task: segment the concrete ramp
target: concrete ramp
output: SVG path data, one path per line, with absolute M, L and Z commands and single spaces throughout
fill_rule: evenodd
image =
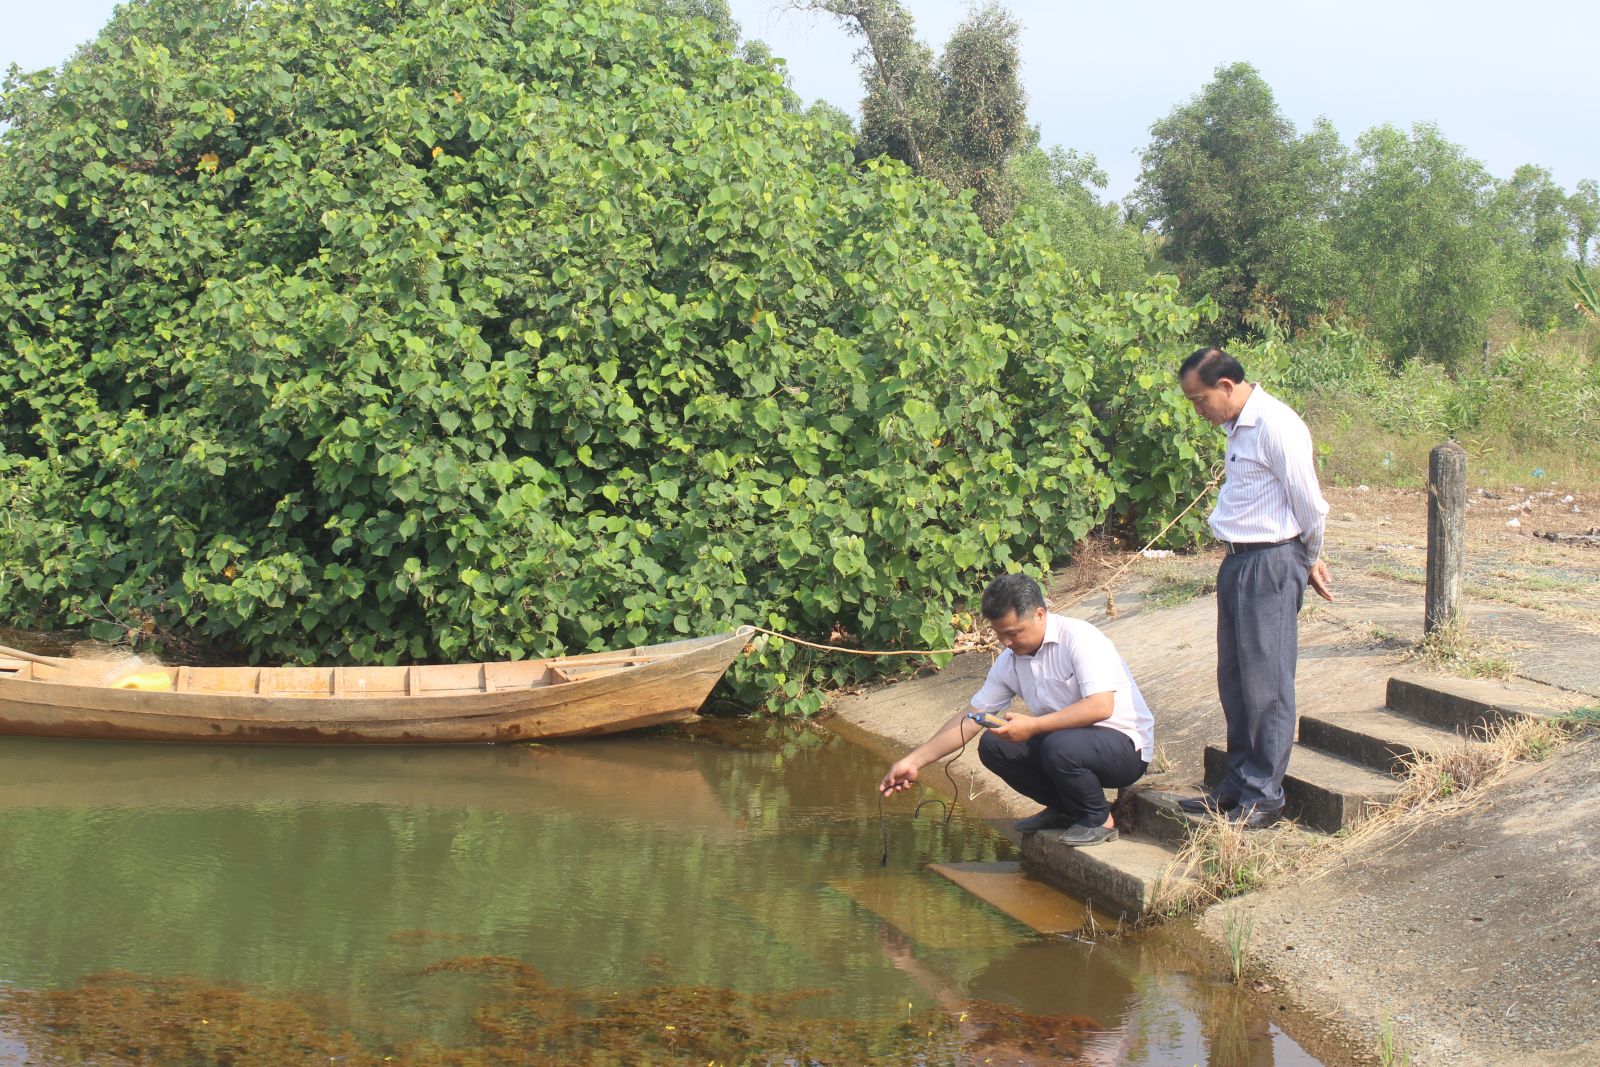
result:
M 1004 914 L 1042 934 L 1055 935 L 1074 933 L 1096 923 L 1105 925 L 1105 918 L 1093 916 L 1088 906 L 1024 872 L 1021 862 L 967 862 L 929 865 L 929 870 L 944 877 Z
M 913 885 L 914 880 L 926 879 L 922 871 L 833 880 L 826 885 L 884 921 L 911 940 L 928 949 L 957 949 L 966 950 L 1009 947 L 1027 939 L 1026 933 L 973 897 L 956 893 L 930 893 Z

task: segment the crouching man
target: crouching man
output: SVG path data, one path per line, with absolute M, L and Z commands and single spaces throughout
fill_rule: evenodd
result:
M 885 796 L 911 787 L 924 767 L 955 752 L 981 728 L 978 753 L 982 763 L 1015 790 L 1044 806 L 1042 811 L 1015 824 L 1019 832 L 1055 832 L 1063 845 L 1084 846 L 1115 840 L 1118 834 L 1103 790 L 1130 786 L 1144 774 L 1153 755 L 1153 719 L 1128 669 L 1109 639 L 1090 623 L 1048 612 L 1039 585 L 1023 575 L 1008 574 L 995 579 L 982 594 L 981 611 L 1004 648 L 967 710 L 954 715 L 928 741 L 892 765 L 878 787 Z M 1015 696 L 1020 696 L 1031 714 L 1006 712 Z M 992 725 L 982 729 L 973 715 Z

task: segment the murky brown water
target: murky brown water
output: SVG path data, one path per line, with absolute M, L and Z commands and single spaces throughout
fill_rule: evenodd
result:
M 882 770 L 873 756 L 817 730 L 752 723 L 551 746 L 407 750 L 216 748 L 0 739 L 0 1063 L 459 1064 L 683 1063 L 1300 1065 L 1317 1062 L 1272 1023 L 1256 999 L 1191 974 L 1195 965 L 1139 937 L 1089 943 L 1037 935 L 926 869 L 926 863 L 1009 859 L 1010 844 L 964 812 L 890 805 L 885 867 L 873 784 Z

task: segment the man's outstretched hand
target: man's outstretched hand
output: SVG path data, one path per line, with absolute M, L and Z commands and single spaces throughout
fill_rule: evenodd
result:
M 919 768 L 908 759 L 902 759 L 893 765 L 885 775 L 879 786 L 880 793 L 886 797 L 898 791 L 909 789 L 917 780 Z
M 1308 584 L 1316 593 L 1324 599 L 1331 602 L 1335 600 L 1332 590 L 1330 573 L 1324 561 L 1320 559 L 1310 567 L 1308 578 Z

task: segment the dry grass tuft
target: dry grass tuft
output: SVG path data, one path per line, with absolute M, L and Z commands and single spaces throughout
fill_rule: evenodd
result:
M 1158 742 L 1155 747 L 1153 759 L 1148 769 L 1150 774 L 1155 775 L 1163 774 L 1171 770 L 1174 765 L 1164 746 Z
M 1471 741 L 1433 755 L 1419 755 L 1404 766 L 1401 792 L 1394 802 L 1377 810 L 1351 830 L 1331 837 L 1286 827 L 1267 831 L 1243 831 L 1219 817 L 1209 819 L 1194 833 L 1156 886 L 1155 914 L 1175 915 L 1200 911 L 1220 901 L 1265 886 L 1292 871 L 1301 876 L 1316 876 L 1380 838 L 1388 840 L 1431 819 L 1473 804 L 1482 791 L 1505 776 L 1518 763 L 1542 760 L 1584 728 L 1581 720 L 1570 718 L 1513 718 L 1483 730 Z
M 1269 831 L 1246 831 L 1219 817 L 1211 817 L 1192 835 L 1156 888 L 1156 913 L 1172 915 L 1200 911 L 1218 901 L 1258 889 L 1298 866 L 1324 844 L 1318 836 L 1286 826 Z
M 1571 732 L 1571 728 L 1558 719 L 1525 718 L 1509 720 L 1480 731 L 1474 743 L 1432 754 L 1421 754 L 1406 762 L 1401 794 L 1384 814 L 1393 817 L 1428 806 L 1461 799 L 1462 794 L 1484 788 L 1501 778 L 1516 762 L 1544 760 Z
M 1500 640 L 1472 635 L 1461 622 L 1452 625 L 1439 627 L 1415 645 L 1409 659 L 1426 669 L 1468 677 L 1506 679 L 1512 677 L 1518 665 L 1510 655 L 1510 645 Z
M 1505 720 L 1480 730 L 1470 742 L 1464 738 L 1460 746 L 1430 755 L 1420 755 L 1404 764 L 1401 794 L 1351 831 L 1329 842 L 1329 847 L 1309 856 L 1304 875 L 1311 879 L 1348 860 L 1351 853 L 1369 849 L 1386 850 L 1404 843 L 1414 832 L 1434 819 L 1474 806 L 1485 790 L 1508 775 L 1518 763 L 1541 761 L 1578 732 L 1574 725 L 1561 719 L 1526 718 Z

